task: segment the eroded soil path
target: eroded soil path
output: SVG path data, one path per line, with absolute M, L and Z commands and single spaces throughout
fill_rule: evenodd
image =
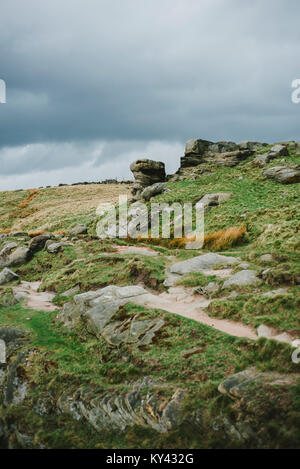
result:
M 161 309 L 174 314 L 197 321 L 198 322 L 204 324 L 228 334 L 237 337 L 245 337 L 254 340 L 258 339 L 257 338 L 256 330 L 242 323 L 227 320 L 211 318 L 203 309 L 209 305 L 210 301 L 203 296 L 193 294 L 190 288 L 188 289 L 180 287 L 173 287 L 167 292 L 157 295 L 151 293 L 134 298 L 134 303 L 144 306 L 154 308 Z
M 13 288 L 13 292 L 16 297 L 24 300 L 25 305 L 30 309 L 41 311 L 54 311 L 58 308 L 51 302 L 56 294 L 49 292 L 38 292 L 41 282 L 30 282 L 22 281 L 19 285 Z

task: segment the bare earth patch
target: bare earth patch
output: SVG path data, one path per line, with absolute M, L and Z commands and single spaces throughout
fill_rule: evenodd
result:
M 22 281 L 19 286 L 13 287 L 13 292 L 15 296 L 17 295 L 23 298 L 27 307 L 38 311 L 53 311 L 57 309 L 57 308 L 52 302 L 53 297 L 54 299 L 55 294 L 48 292 L 38 292 L 39 287 L 42 282 L 30 282 Z

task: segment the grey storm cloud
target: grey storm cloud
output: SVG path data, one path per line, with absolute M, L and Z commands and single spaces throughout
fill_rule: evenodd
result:
M 300 77 L 299 62 L 300 38 L 299 23 L 300 4 L 298 0 L 252 0 L 59 0 L 2 0 L 0 12 L 0 40 L 1 48 L 0 77 L 7 82 L 7 103 L 0 106 L 0 161 L 2 174 L 18 174 L 72 167 L 90 161 L 92 169 L 112 160 L 122 160 L 138 151 L 142 154 L 151 147 L 151 142 L 161 142 L 169 147 L 172 143 L 176 149 L 192 136 L 216 140 L 240 140 L 251 139 L 267 141 L 299 139 L 299 127 L 300 107 L 291 102 L 291 81 Z

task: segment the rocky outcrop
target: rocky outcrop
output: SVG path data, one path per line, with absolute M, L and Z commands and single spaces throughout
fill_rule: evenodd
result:
M 289 166 L 277 166 L 267 169 L 263 174 L 266 178 L 273 179 L 280 183 L 285 184 L 287 184 L 300 183 L 300 165 L 296 165 L 292 166 L 293 165 Z
M 86 322 L 89 330 L 98 337 L 103 337 L 111 346 L 117 346 L 123 343 L 131 344 L 136 343 L 140 346 L 149 345 L 152 341 L 156 334 L 165 324 L 163 320 L 159 318 L 151 319 L 140 318 L 139 314 L 121 319 L 113 319 L 120 307 L 129 302 L 134 302 L 136 297 L 149 294 L 142 287 L 134 286 L 123 287 L 109 286 L 93 292 L 89 292 L 74 296 L 73 301 L 65 304 L 62 311 L 58 317 L 62 321 L 66 327 L 71 328 L 81 321 Z
M 147 187 L 153 185 L 157 183 L 165 182 L 166 178 L 165 168 L 165 164 L 163 162 L 159 162 L 147 159 L 141 159 L 136 161 L 131 164 L 130 169 L 134 175 L 135 181 L 132 187 L 132 195 L 135 200 L 138 200 L 141 196 L 142 191 Z
M 112 390 L 112 391 L 95 394 L 89 389 L 78 390 L 75 395 L 70 396 L 66 395 L 61 397 L 58 402 L 58 409 L 62 412 L 70 414 L 77 420 L 85 420 L 99 433 L 112 430 L 123 432 L 130 427 L 137 425 L 154 430 L 160 433 L 165 433 L 179 426 L 183 416 L 182 405 L 185 393 L 179 389 L 174 391 L 170 386 L 159 381 L 155 381 L 150 377 L 146 377 L 142 380 L 129 385 L 127 390 L 123 391 Z M 162 389 L 171 392 L 171 396 L 167 400 L 159 398 L 157 391 Z
M 185 154 L 181 159 L 181 168 L 193 167 L 205 163 L 212 163 L 217 165 L 233 167 L 237 165 L 252 155 L 253 155 L 254 151 L 266 145 L 258 142 L 243 142 L 239 144 L 232 142 L 218 142 L 216 143 L 200 139 L 191 139 L 186 143 Z

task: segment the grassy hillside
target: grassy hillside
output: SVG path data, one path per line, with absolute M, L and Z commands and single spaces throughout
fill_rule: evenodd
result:
M 19 378 L 27 382 L 27 397 L 21 404 L 2 402 L 0 417 L 11 447 L 81 448 L 151 448 L 300 447 L 300 397 L 299 365 L 292 362 L 290 345 L 263 338 L 255 341 L 233 337 L 205 325 L 159 310 L 130 304 L 120 307 L 116 319 L 125 322 L 137 316 L 141 320 L 158 317 L 164 320 L 165 326 L 155 337 L 152 344 L 145 346 L 124 343 L 115 347 L 91 333 L 84 319 L 74 330 L 67 330 L 56 317 L 64 303 L 71 301 L 75 293 L 64 295 L 65 290 L 76 287 L 81 293 L 111 285 L 142 285 L 156 293 L 165 291 L 166 268 L 174 263 L 214 250 L 207 246 L 202 250 L 188 251 L 178 243 L 155 240 L 100 240 L 96 237 L 94 212 L 100 202 L 115 201 L 119 195 L 130 191 L 126 185 L 87 185 L 0 193 L 0 232 L 7 235 L 0 243 L 15 241 L 26 247 L 34 234 L 50 231 L 55 234 L 57 241 L 65 240 L 69 243 L 55 255 L 41 249 L 26 264 L 12 268 L 21 278 L 0 287 L 0 326 L 17 327 L 27 332 L 26 340 L 12 351 L 10 361 L 18 360 L 20 350 L 28 359 L 17 366 Z M 217 252 L 238 258 L 258 274 L 259 282 L 255 285 L 236 287 L 234 296 L 229 297 L 231 291 L 215 290 L 207 310 L 211 317 L 228 319 L 256 327 L 263 324 L 273 327 L 278 333 L 287 332 L 294 338 L 300 337 L 299 294 L 300 273 L 299 250 L 299 184 L 283 185 L 263 177 L 263 169 L 252 167 L 251 158 L 233 168 L 208 166 L 203 174 L 196 168 L 185 169 L 179 178 L 174 175 L 167 184 L 168 190 L 155 198 L 155 202 L 197 202 L 205 193 L 230 192 L 232 198 L 207 212 L 205 218 L 205 233 L 212 235 L 226 229 L 244 227 L 247 233 Z M 185 393 L 182 419 L 175 429 L 163 434 L 136 424 L 125 432 L 98 432 L 84 421 L 57 411 L 57 404 L 65 394 L 72 395 L 75 401 L 83 390 L 95 399 L 107 392 L 118 395 L 147 376 L 159 382 L 154 391 L 158 404 L 148 411 L 148 419 L 154 419 L 174 392 L 179 389 Z M 281 373 L 288 377 L 286 387 L 271 386 L 255 388 L 245 397 L 234 401 L 227 395 L 220 394 L 218 387 L 225 377 L 254 366 L 261 372 Z M 16 301 L 12 289 L 21 281 L 41 281 L 40 289 L 54 292 L 57 311 L 49 313 L 28 308 L 24 302 Z M 183 275 L 178 283 L 191 288 L 201 288 L 213 281 L 221 285 L 221 280 L 212 272 L 208 275 L 197 273 Z M 152 258 L 138 253 L 116 253 L 117 245 L 150 246 L 161 255 Z M 79 236 L 68 236 L 69 229 L 79 223 L 86 223 L 89 233 Z M 300 163 L 295 148 L 290 147 L 287 162 Z M 278 288 L 286 289 L 275 296 L 262 296 Z M 7 446 L 7 440 L 2 438 L 0 430 L 0 445 Z M 268 261 L 260 259 L 265 254 L 273 255 Z M 37 413 L 37 402 L 46 409 Z M 14 230 L 28 233 L 13 236 Z M 267 166 L 274 166 L 280 162 L 275 160 Z M 191 348 L 198 352 L 185 355 Z M 241 269 L 233 267 L 233 274 Z

